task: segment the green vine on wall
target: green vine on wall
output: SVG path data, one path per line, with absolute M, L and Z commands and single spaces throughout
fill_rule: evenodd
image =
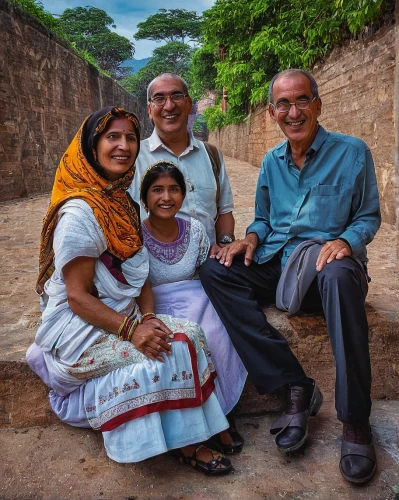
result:
M 213 50 L 216 55 L 222 47 L 223 60 L 215 63 L 217 71 L 214 88 L 226 87 L 228 91 L 229 114 L 221 118 L 216 111 L 208 111 L 205 115 L 209 131 L 231 122 L 237 123 L 242 121 L 247 113 L 248 105 L 255 106 L 259 103 L 267 101 L 268 85 L 274 74 L 281 70 L 292 67 L 309 69 L 335 47 L 349 37 L 355 37 L 367 26 L 380 20 L 385 16 L 393 18 L 395 0 L 216 0 L 215 5 L 204 13 L 204 46 L 208 51 Z
M 65 41 L 66 45 L 88 63 L 92 65 L 101 73 L 106 76 L 111 76 L 109 72 L 101 69 L 98 64 L 95 58 L 89 53 L 76 47 L 75 44 L 70 42 L 61 27 L 60 21 L 50 13 L 45 10 L 41 1 L 39 0 L 6 0 L 8 3 L 17 7 L 22 11 L 30 15 L 51 31 Z

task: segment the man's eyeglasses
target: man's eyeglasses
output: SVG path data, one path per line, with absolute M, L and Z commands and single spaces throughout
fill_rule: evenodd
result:
M 154 105 L 157 106 L 164 106 L 168 98 L 170 98 L 172 102 L 176 103 L 177 104 L 183 102 L 184 100 L 188 95 L 188 94 L 179 93 L 175 93 L 168 96 L 159 95 L 155 96 L 148 100 Z
M 310 100 L 308 99 L 300 99 L 293 103 L 288 102 L 284 101 L 281 101 L 276 104 L 272 104 L 275 109 L 280 113 L 287 113 L 289 112 L 292 105 L 295 105 L 298 110 L 305 110 L 310 108 L 310 103 L 316 100 L 317 98 L 318 97 L 314 97 L 314 98 Z

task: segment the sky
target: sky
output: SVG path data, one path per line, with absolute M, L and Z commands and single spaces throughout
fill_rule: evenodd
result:
M 117 26 L 115 30 L 120 35 L 124 36 L 134 43 L 135 47 L 134 59 L 141 59 L 150 57 L 153 50 L 162 44 L 147 40 L 143 40 L 137 41 L 132 38 L 137 29 L 137 23 L 142 22 L 151 15 L 156 13 L 160 8 L 171 9 L 185 9 L 191 11 L 195 11 L 199 14 L 213 6 L 216 0 L 174 0 L 167 2 L 164 0 L 55 0 L 41 0 L 45 10 L 53 14 L 62 14 L 65 9 L 80 6 L 92 6 L 104 10 L 114 20 L 114 24 Z

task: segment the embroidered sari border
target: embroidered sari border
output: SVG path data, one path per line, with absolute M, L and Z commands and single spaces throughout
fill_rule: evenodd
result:
M 188 349 L 190 356 L 194 387 L 190 388 L 172 389 L 163 389 L 159 391 L 148 394 L 144 394 L 120 403 L 102 412 L 98 417 L 88 418 L 92 428 L 103 432 L 110 431 L 122 424 L 133 419 L 156 412 L 199 407 L 206 401 L 215 389 L 214 380 L 217 374 L 211 371 L 207 368 L 202 375 L 201 380 L 198 373 L 197 360 L 197 355 L 194 346 L 188 337 L 183 333 L 175 333 L 173 341 L 182 341 L 187 343 Z

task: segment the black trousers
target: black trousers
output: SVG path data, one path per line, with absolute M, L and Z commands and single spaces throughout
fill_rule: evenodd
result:
M 237 256 L 230 268 L 223 266 L 215 259 L 209 259 L 201 266 L 200 277 L 204 288 L 227 330 L 235 347 L 259 393 L 264 394 L 289 383 L 299 383 L 307 381 L 306 376 L 299 362 L 291 351 L 285 338 L 269 324 L 260 304 L 275 302 L 275 293 L 281 272 L 281 264 L 279 256 L 264 264 L 253 263 L 246 267 L 242 256 Z M 369 419 L 371 407 L 370 391 L 371 377 L 368 338 L 368 326 L 364 303 L 368 288 L 366 275 L 357 262 L 350 258 L 344 258 L 327 264 L 314 280 L 303 302 L 303 307 L 315 309 L 322 308 L 326 319 L 327 327 L 336 363 L 336 381 L 335 400 L 338 419 L 347 423 L 355 423 Z

